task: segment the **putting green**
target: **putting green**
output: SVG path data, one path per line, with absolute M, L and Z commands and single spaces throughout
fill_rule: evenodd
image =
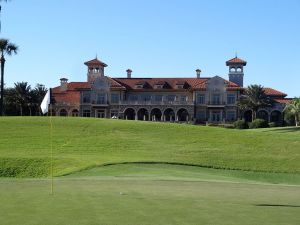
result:
M 68 224 L 77 225 L 127 225 L 160 224 L 165 225 L 172 224 L 209 224 L 220 225 L 228 224 L 232 225 L 239 224 L 251 225 L 255 224 L 278 225 L 299 225 L 300 219 L 300 185 L 295 184 L 299 181 L 299 175 L 279 174 L 273 174 L 269 175 L 260 173 L 256 176 L 240 171 L 228 171 L 176 165 L 150 164 L 126 164 L 100 167 L 72 174 L 68 176 L 55 178 L 54 185 L 55 191 L 53 196 L 49 195 L 50 187 L 50 180 L 44 179 L 10 179 L 4 178 L 0 179 L 0 200 L 1 224 L 6 225 L 46 225 L 51 224 L 64 225 Z M 284 182 L 289 183 L 294 185 L 284 184 Z M 282 184 L 271 184 L 275 182 Z

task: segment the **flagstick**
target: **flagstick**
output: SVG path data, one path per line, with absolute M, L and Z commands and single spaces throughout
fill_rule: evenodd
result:
M 53 138 L 53 131 L 52 116 L 52 105 L 50 102 L 50 140 L 51 156 L 51 160 L 50 158 L 51 164 L 51 190 L 50 194 L 53 195 L 53 185 L 54 187 L 53 182 L 54 184 L 53 175 L 53 140 L 52 142 Z

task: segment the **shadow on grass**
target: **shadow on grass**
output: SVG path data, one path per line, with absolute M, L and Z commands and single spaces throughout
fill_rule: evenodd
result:
M 289 207 L 296 208 L 300 208 L 300 205 L 292 205 L 278 204 L 255 204 L 255 206 L 264 207 Z
M 300 127 L 285 127 L 287 128 L 274 129 L 263 131 L 266 132 L 276 132 L 283 133 L 296 132 L 300 132 Z

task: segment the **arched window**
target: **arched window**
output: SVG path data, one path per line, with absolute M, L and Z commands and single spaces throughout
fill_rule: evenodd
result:
M 78 117 L 79 115 L 79 111 L 77 109 L 73 109 L 75 110 L 72 110 L 72 117 Z
M 60 112 L 60 116 L 68 116 L 68 114 L 67 110 L 63 109 L 61 109 Z

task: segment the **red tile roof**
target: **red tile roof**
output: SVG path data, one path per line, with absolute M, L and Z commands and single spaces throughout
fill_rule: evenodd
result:
M 226 64 L 227 66 L 231 64 L 241 64 L 245 65 L 248 63 L 246 61 L 241 59 L 237 57 L 231 59 L 227 61 L 226 60 Z
M 160 84 L 165 84 L 167 90 L 168 89 L 177 89 L 177 84 L 188 84 L 189 87 L 193 88 L 197 88 L 198 84 L 205 83 L 210 78 L 111 78 L 113 79 L 123 86 L 130 90 L 134 90 L 138 88 L 134 86 L 138 83 L 147 83 L 148 87 L 142 90 L 147 90 L 152 89 L 153 89 L 155 85 Z M 139 90 L 141 90 L 142 89 L 138 89 Z M 163 90 L 165 89 L 160 89 Z
M 100 65 L 104 67 L 107 67 L 107 64 L 103 63 L 105 62 L 102 62 L 96 58 L 95 59 L 85 62 L 84 64 L 88 66 L 93 65 L 97 66 Z
M 266 95 L 273 96 L 278 96 L 285 97 L 288 95 L 280 91 L 270 88 L 264 88 L 265 92 Z
M 291 102 L 293 100 L 289 98 L 285 98 L 287 99 L 275 99 L 274 98 L 275 102 L 283 104 L 287 104 Z

